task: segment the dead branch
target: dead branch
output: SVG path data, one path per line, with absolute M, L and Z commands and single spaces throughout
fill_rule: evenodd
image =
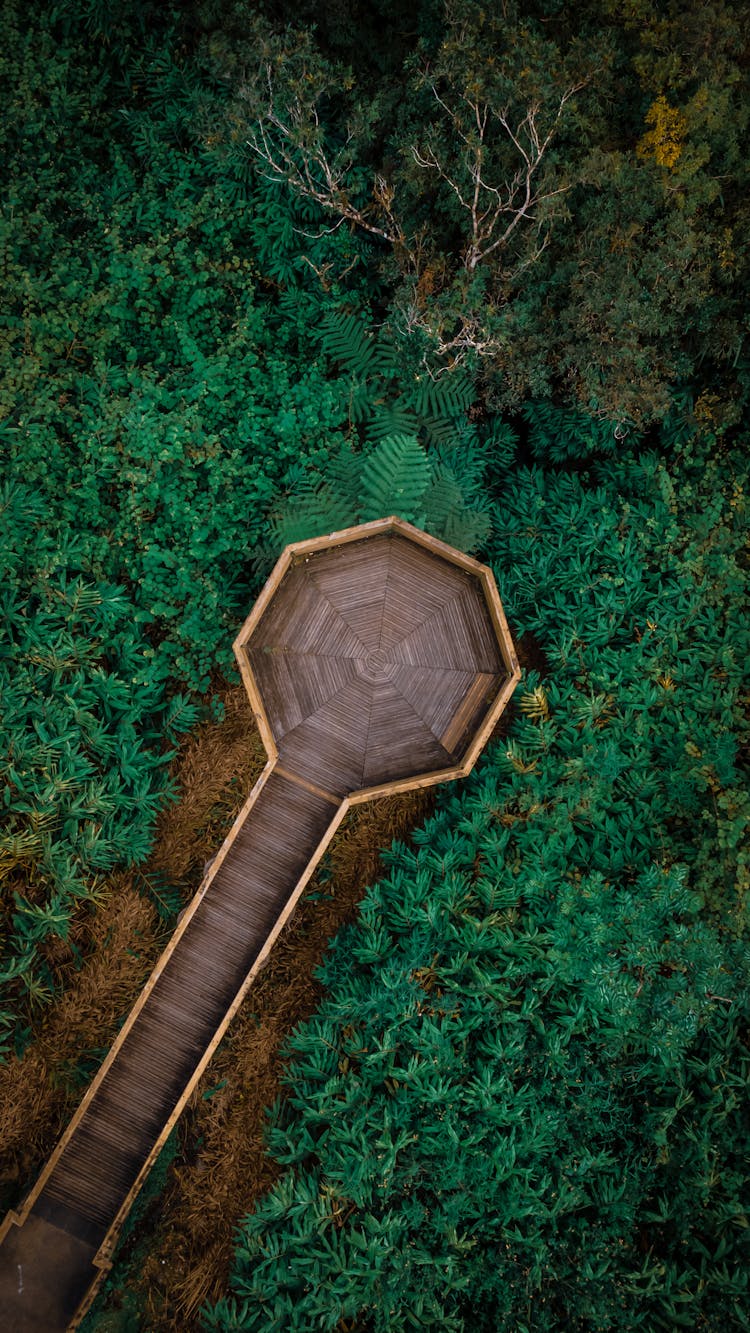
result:
M 411 150 L 414 161 L 421 168 L 435 172 L 453 192 L 470 220 L 470 238 L 463 256 L 463 267 L 471 273 L 493 253 L 505 246 L 523 219 L 534 221 L 536 208 L 572 188 L 567 184 L 548 190 L 537 185 L 539 169 L 555 136 L 567 103 L 589 80 L 583 80 L 572 85 L 561 95 L 546 134 L 541 129 L 542 108 L 539 102 L 531 103 L 520 118 L 512 119 L 509 107 L 497 110 L 462 93 L 455 106 L 450 106 L 433 84 L 429 85 L 436 101 L 448 119 L 454 137 L 462 146 L 458 164 L 466 184 L 458 178 L 458 171 L 449 169 L 432 146 L 424 148 L 412 145 Z M 488 129 L 494 121 L 498 123 L 517 154 L 518 161 L 514 173 L 498 184 L 490 180 L 486 172 Z M 469 111 L 470 133 L 464 130 L 460 104 Z
M 343 149 L 333 159 L 326 150 L 317 109 L 313 102 L 306 106 L 298 97 L 288 103 L 283 117 L 276 110 L 271 65 L 266 66 L 268 104 L 264 112 L 257 117 L 249 132 L 248 144 L 265 165 L 266 178 L 275 181 L 285 180 L 299 195 L 313 200 L 326 212 L 339 218 L 333 227 L 320 231 L 320 236 L 333 231 L 345 220 L 395 246 L 405 247 L 405 235 L 392 210 L 393 191 L 382 176 L 375 176 L 372 204 L 362 209 L 350 199 L 347 180 L 353 161 L 348 150 L 353 137 L 350 131 Z
M 571 98 L 590 81 L 591 75 L 569 86 L 548 112 L 537 99 L 513 116 L 509 106 L 497 108 L 464 92 L 445 98 L 432 81 L 428 85 L 448 125 L 451 148 L 444 154 L 432 144 L 410 146 L 415 165 L 438 176 L 455 196 L 468 221 L 468 240 L 462 255 L 462 267 L 468 275 L 505 247 L 523 221 L 536 225 L 536 238 L 527 255 L 503 274 L 504 282 L 511 283 L 538 259 L 550 241 L 549 217 L 539 211 L 551 200 L 568 192 L 571 184 L 543 185 L 541 169 Z M 370 202 L 362 206 L 350 194 L 354 163 L 353 132 L 350 128 L 344 146 L 333 155 L 328 152 L 314 99 L 289 93 L 279 99 L 270 62 L 262 73 L 265 83 L 264 106 L 256 113 L 247 142 L 262 163 L 267 179 L 286 182 L 298 195 L 312 200 L 335 221 L 315 232 L 299 232 L 316 240 L 348 223 L 393 246 L 406 273 L 415 280 L 416 287 L 397 312 L 405 332 L 425 332 L 446 369 L 462 364 L 469 356 L 488 357 L 501 352 L 502 342 L 488 333 L 483 312 L 470 309 L 442 317 L 436 309 L 425 310 L 419 287 L 426 266 L 424 232 L 407 234 L 400 219 L 393 185 L 380 173 L 374 177 Z M 491 139 L 499 129 L 515 160 L 504 179 L 494 179 L 489 163 Z M 327 271 L 315 270 L 323 283 L 329 280 Z

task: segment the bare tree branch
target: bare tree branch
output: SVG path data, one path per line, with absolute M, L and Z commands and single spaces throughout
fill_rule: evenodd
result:
M 413 160 L 422 169 L 434 171 L 449 186 L 470 218 L 470 238 L 463 256 L 465 270 L 472 272 L 493 253 L 506 245 L 515 230 L 524 219 L 535 220 L 532 210 L 570 189 L 567 185 L 545 190 L 536 184 L 540 166 L 554 138 L 567 103 L 589 80 L 583 80 L 569 86 L 559 99 L 552 122 L 544 135 L 540 127 L 542 107 L 534 101 L 514 124 L 508 107 L 498 110 L 463 93 L 453 107 L 441 96 L 434 84 L 429 85 L 436 101 L 447 117 L 455 139 L 463 145 L 456 168 L 450 172 L 432 145 L 426 148 L 411 145 Z M 498 184 L 488 179 L 485 169 L 488 127 L 494 121 L 498 123 L 519 157 L 518 165 L 510 177 Z M 474 185 L 469 198 L 456 176 L 457 167 Z M 463 128 L 462 107 L 468 109 L 473 126 L 471 137 Z
M 391 206 L 393 197 L 382 177 L 375 178 L 372 206 L 359 208 L 351 199 L 347 187 L 347 177 L 353 164 L 349 149 L 352 138 L 351 130 L 344 146 L 334 158 L 327 154 L 316 105 L 302 105 L 298 98 L 288 104 L 283 119 L 277 109 L 270 63 L 265 70 L 268 93 L 268 106 L 256 119 L 249 132 L 248 144 L 264 165 L 266 178 L 275 181 L 285 180 L 298 194 L 313 200 L 325 211 L 336 215 L 339 219 L 332 231 L 345 220 L 392 244 L 401 246 L 405 244 L 404 232 L 394 216 Z
M 333 154 L 327 146 L 314 95 L 301 83 L 279 96 L 270 61 L 260 72 L 263 104 L 258 108 L 257 83 L 253 86 L 256 110 L 247 140 L 269 180 L 286 182 L 299 196 L 312 200 L 335 221 L 315 232 L 297 231 L 311 239 L 319 239 L 347 223 L 393 246 L 404 270 L 414 282 L 410 297 L 398 312 L 405 332 L 426 332 L 446 370 L 461 364 L 470 356 L 488 357 L 502 351 L 502 342 L 487 332 L 486 312 L 470 302 L 457 313 L 455 303 L 448 303 L 451 313 L 441 314 L 440 303 L 426 301 L 435 288 L 435 265 L 422 232 L 406 232 L 392 183 L 382 174 L 374 175 L 370 201 L 363 204 L 351 196 L 355 160 L 354 133 L 350 127 L 344 145 Z M 431 78 L 426 81 L 448 131 L 442 148 L 437 139 L 409 148 L 415 165 L 444 183 L 466 217 L 466 243 L 459 262 L 468 276 L 506 247 L 522 223 L 531 223 L 536 232 L 523 259 L 505 266 L 502 281 L 511 283 L 536 262 L 550 242 L 550 220 L 545 206 L 572 188 L 570 184 L 552 181 L 542 170 L 570 99 L 590 82 L 593 72 L 563 90 L 551 107 L 536 99 L 513 112 L 510 105 L 493 106 L 489 100 L 454 88 L 445 94 Z M 329 265 L 319 268 L 307 261 L 325 285 L 329 280 Z M 497 165 L 498 159 L 507 163 L 503 173 Z

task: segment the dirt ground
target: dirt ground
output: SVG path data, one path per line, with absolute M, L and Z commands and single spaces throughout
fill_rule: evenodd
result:
M 146 891 L 146 876 L 154 874 L 180 889 L 186 903 L 202 879 L 204 863 L 216 850 L 266 759 L 244 691 L 240 686 L 220 692 L 226 709 L 223 722 L 206 722 L 185 738 L 171 768 L 180 793 L 178 802 L 165 808 L 158 819 L 152 857 L 141 869 L 115 874 L 102 887 L 97 908 L 84 907 L 73 925 L 72 939 L 85 959 L 76 970 L 71 949 L 62 940 L 53 962 L 62 993 L 40 1016 L 34 1038 L 23 1054 L 0 1066 L 0 1210 L 16 1204 L 33 1182 L 147 978 L 169 935 Z
M 267 1109 L 282 1091 L 279 1080 L 283 1062 L 279 1051 L 294 1028 L 316 1009 L 322 990 L 313 975 L 331 939 L 343 924 L 353 919 L 365 889 L 381 872 L 379 850 L 422 822 L 435 801 L 429 791 L 394 797 L 353 811 L 330 848 L 331 879 L 325 882 L 325 897 L 316 898 L 321 886 L 314 880 L 260 976 L 191 1101 L 184 1120 L 182 1153 L 170 1171 L 165 1195 L 149 1211 L 130 1242 L 131 1253 L 138 1252 L 137 1277 L 129 1280 L 131 1307 L 140 1310 L 149 1333 L 186 1333 L 199 1327 L 198 1310 L 205 1301 L 218 1298 L 226 1289 L 237 1222 L 274 1181 L 281 1170 L 265 1156 L 263 1136 Z
M 114 1314 L 124 1304 L 138 1311 L 148 1333 L 185 1333 L 198 1328 L 197 1310 L 226 1289 L 235 1225 L 277 1176 L 278 1168 L 264 1156 L 263 1133 L 267 1109 L 280 1092 L 281 1049 L 294 1027 L 315 1010 L 322 990 L 313 975 L 331 939 L 355 914 L 366 887 L 380 874 L 379 850 L 421 823 L 434 804 L 432 790 L 392 797 L 352 811 L 328 851 L 330 877 L 323 887 L 314 879 L 206 1073 L 180 1123 L 181 1150 L 168 1174 L 166 1191 L 150 1205 L 125 1246 L 118 1270 L 124 1275 L 136 1254 L 138 1279 L 127 1279 L 128 1291 L 113 1289 L 101 1303 Z M 0 1067 L 0 1178 L 5 1206 L 13 1206 L 32 1184 L 143 985 L 168 936 L 144 888 L 149 874 L 179 888 L 186 903 L 201 881 L 206 861 L 215 854 L 266 759 L 242 686 L 221 690 L 226 715 L 221 723 L 205 722 L 186 738 L 172 766 L 180 797 L 159 816 L 153 852 L 144 868 L 110 878 L 96 912 L 86 911 L 75 925 L 75 941 L 85 958 L 78 971 L 62 956 L 57 970 L 64 987 L 23 1055 Z

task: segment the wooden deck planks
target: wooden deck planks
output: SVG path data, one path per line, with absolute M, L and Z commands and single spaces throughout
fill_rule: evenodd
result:
M 380 536 L 345 547 L 322 552 L 310 558 L 306 566 L 308 575 L 322 595 L 329 601 L 354 632 L 369 653 L 380 648 L 384 609 L 383 590 L 388 583 L 392 561 L 392 537 Z
M 464 571 L 443 561 L 436 561 L 433 555 L 402 537 L 393 536 L 391 565 L 385 595 L 380 648 L 388 652 L 398 643 L 411 634 L 447 602 L 467 592 L 473 592 L 475 581 Z
M 414 709 L 438 739 L 445 743 L 443 736 L 453 716 L 477 678 L 472 672 L 463 671 L 447 672 L 441 669 L 397 663 L 391 670 L 390 677 L 393 684 Z
M 34 1213 L 93 1244 L 104 1237 L 201 1056 L 236 995 L 334 813 L 330 800 L 274 773 L 264 787 L 227 860 L 219 870 L 164 969 L 35 1204 Z
M 307 564 L 302 564 L 290 569 L 284 580 L 284 598 L 272 603 L 261 620 L 253 637 L 252 647 L 271 645 L 277 649 L 288 647 L 302 653 L 313 652 L 320 656 L 354 657 L 366 655 L 367 650 L 357 635 L 310 579 Z
M 309 781 L 337 795 L 341 796 L 362 786 L 371 701 L 371 687 L 364 681 L 358 678 L 294 730 L 279 740 L 279 757 L 283 765 Z
M 474 734 L 498 693 L 500 682 L 496 675 L 480 673 L 475 677 L 466 693 L 447 722 L 441 737 L 441 742 L 449 752 L 457 755 L 464 752 L 470 736 Z
M 439 770 L 450 766 L 452 758 L 434 734 L 397 688 L 389 680 L 372 686 L 372 703 L 365 755 L 364 785 L 373 785 L 419 771 Z
M 352 802 L 468 772 L 520 674 L 492 574 L 483 566 L 395 518 L 287 548 L 234 645 L 270 762 L 214 863 L 213 871 L 158 966 L 100 1074 L 16 1221 L 30 1238 L 27 1248 L 5 1229 L 0 1268 L 0 1308 L 31 1318 L 29 1305 L 3 1288 L 9 1255 L 34 1256 L 34 1280 L 43 1283 L 46 1259 L 34 1250 L 34 1236 L 76 1238 L 71 1257 L 60 1261 L 72 1283 L 53 1325 L 56 1333 L 64 1327 L 64 1309 L 74 1309 L 74 1291 L 91 1282 L 90 1261 L 106 1265 L 118 1228 L 187 1095 L 240 1000 L 255 963 L 266 955 L 324 846 Z M 33 1323 L 34 1333 L 52 1333 L 50 1320 Z M 44 1293 L 32 1297 L 40 1311 Z
M 410 773 L 447 769 L 459 761 L 472 727 L 480 723 L 507 674 L 481 584 L 474 575 L 399 534 L 387 532 L 299 557 L 283 576 L 276 599 L 262 617 L 246 648 L 263 697 L 281 764 L 308 782 L 339 795 L 406 777 Z
M 250 656 L 251 665 L 262 685 L 264 699 L 268 700 L 268 709 L 275 737 L 279 738 L 296 727 L 338 692 L 356 679 L 356 660 L 352 657 L 337 657 L 297 653 L 287 648 L 277 648 L 269 644 L 252 652 Z
M 457 670 L 465 669 L 467 662 L 472 664 L 475 670 L 499 676 L 506 676 L 490 616 L 474 591 L 470 587 L 442 606 L 392 649 L 392 659 L 406 664 Z

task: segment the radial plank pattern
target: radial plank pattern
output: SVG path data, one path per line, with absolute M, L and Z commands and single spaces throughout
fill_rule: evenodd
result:
M 459 762 L 468 738 L 489 707 L 508 674 L 483 588 L 474 573 L 442 559 L 396 530 L 376 533 L 357 542 L 302 554 L 281 579 L 277 594 L 247 642 L 247 659 L 262 698 L 282 764 L 339 794 L 414 774 L 445 770 Z

